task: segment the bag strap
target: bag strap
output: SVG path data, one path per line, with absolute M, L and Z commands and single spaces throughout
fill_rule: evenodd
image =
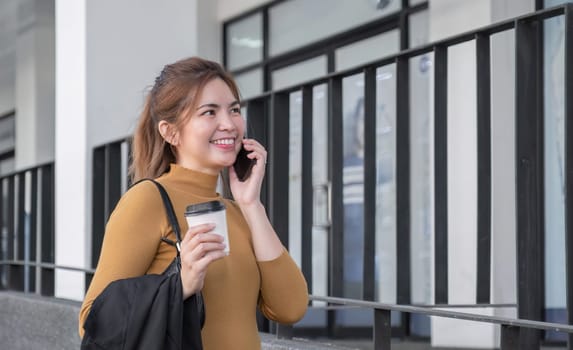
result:
M 180 252 L 180 246 L 181 238 L 180 227 L 177 220 L 173 207 L 172 203 L 164 187 L 158 182 L 153 179 L 147 178 L 146 179 L 142 179 L 134 184 L 135 185 L 141 182 L 146 180 L 150 181 L 155 184 L 159 191 L 166 211 L 167 216 L 174 232 L 176 236 L 176 243 L 164 237 L 161 237 L 161 240 L 171 245 L 174 245 L 177 249 L 177 256 Z

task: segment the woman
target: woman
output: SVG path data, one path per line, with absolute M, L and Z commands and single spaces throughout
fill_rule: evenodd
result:
M 261 186 L 265 172 L 267 153 L 263 146 L 253 139 L 244 139 L 245 123 L 241 115 L 239 93 L 235 83 L 219 64 L 193 56 L 165 66 L 148 96 L 134 136 L 131 173 L 134 182 L 144 178 L 155 178 L 168 192 L 184 236 L 181 243 L 181 285 L 184 299 L 202 291 L 206 312 L 202 340 L 204 349 L 257 349 L 261 347 L 256 322 L 256 305 L 268 319 L 283 323 L 293 323 L 301 319 L 306 311 L 308 297 L 305 279 L 287 252 L 270 223 L 260 199 Z M 162 274 L 177 253 L 165 240 L 176 240 L 166 216 L 160 196 L 153 182 L 144 181 L 135 185 L 124 194 L 108 221 L 98 266 L 81 308 L 79 323 L 80 336 L 94 300 L 111 281 L 151 274 Z M 184 212 L 187 205 L 212 200 L 222 200 L 226 206 L 230 251 L 228 257 L 223 251 L 225 245 L 209 224 L 187 228 Z M 257 160 L 249 177 L 240 182 L 232 166 L 242 145 L 249 153 L 248 158 Z M 222 198 L 216 191 L 218 177 L 223 169 L 228 169 L 230 186 L 234 201 Z

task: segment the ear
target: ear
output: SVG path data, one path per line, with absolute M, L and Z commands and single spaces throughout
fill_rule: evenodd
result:
M 171 145 L 176 146 L 178 143 L 178 133 L 174 126 L 166 121 L 164 120 L 163 120 L 158 123 L 158 130 L 160 134 L 166 142 L 170 143 Z

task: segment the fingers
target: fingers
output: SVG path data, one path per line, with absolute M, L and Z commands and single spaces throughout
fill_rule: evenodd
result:
M 181 255 L 182 263 L 184 262 L 190 266 L 195 265 L 195 263 L 201 259 L 206 255 L 213 251 L 221 251 L 225 248 L 225 244 L 223 244 L 223 238 L 221 235 L 211 232 L 215 228 L 214 224 L 208 223 L 210 224 L 203 224 L 190 227 L 183 239 L 181 243 Z
M 226 246 L 223 242 L 223 237 L 211 231 L 215 228 L 215 224 L 203 224 L 190 227 L 181 243 L 181 277 L 184 293 L 187 297 L 196 292 L 202 288 L 207 268 L 211 262 L 226 256 L 224 249 Z
M 257 141 L 253 139 L 243 139 L 243 144 L 245 149 L 250 152 L 247 156 L 251 159 L 257 159 L 257 164 L 266 164 L 267 152 L 265 148 Z
M 224 238 L 220 235 L 211 231 L 215 228 L 215 224 L 204 224 L 190 227 L 181 243 L 181 250 L 187 254 L 192 254 L 193 260 L 198 260 L 204 255 L 213 250 L 221 250 L 225 248 L 225 244 L 223 244 Z
M 206 233 L 213 230 L 215 228 L 215 224 L 213 223 L 205 223 L 207 224 L 203 224 L 190 227 L 182 240 L 182 244 L 186 244 L 199 234 Z

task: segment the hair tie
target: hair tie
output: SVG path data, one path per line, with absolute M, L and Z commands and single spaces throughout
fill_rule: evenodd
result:
M 154 87 L 158 87 L 162 85 L 164 83 L 165 79 L 166 73 L 168 66 L 164 66 L 159 75 L 155 78 L 155 82 Z

